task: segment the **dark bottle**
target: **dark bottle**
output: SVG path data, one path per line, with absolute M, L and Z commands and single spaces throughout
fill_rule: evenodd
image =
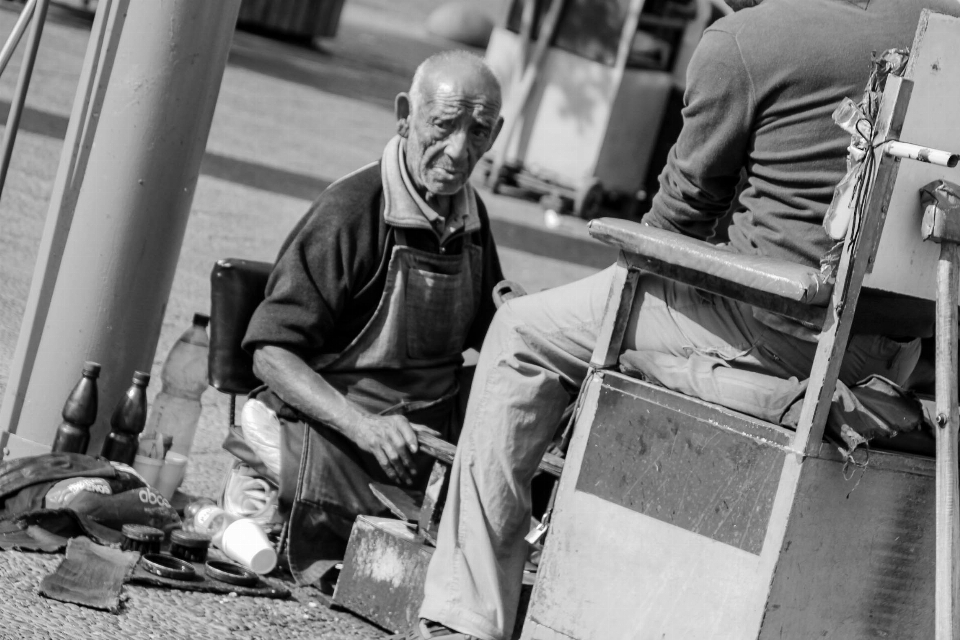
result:
M 62 411 L 63 423 L 58 427 L 52 447 L 52 452 L 62 452 L 85 453 L 89 442 L 90 436 L 89 430 L 96 419 L 98 408 L 98 397 L 97 378 L 101 368 L 100 364 L 88 361 L 84 363 L 81 378 L 68 397 Z
M 151 376 L 147 373 L 137 371 L 133 377 L 133 383 L 127 391 L 124 397 L 117 405 L 111 417 L 111 432 L 104 442 L 101 455 L 107 459 L 132 466 L 138 447 L 139 436 L 144 427 L 147 413 L 146 388 Z

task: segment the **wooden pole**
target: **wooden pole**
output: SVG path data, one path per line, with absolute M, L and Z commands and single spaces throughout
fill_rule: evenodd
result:
M 59 167 L 50 198 L 50 204 L 38 250 L 33 278 L 26 302 L 17 344 L 10 365 L 7 383 L 0 408 L 0 446 L 6 447 L 10 435 L 16 432 L 24 399 L 58 275 L 78 196 L 82 185 L 117 47 L 117 43 L 129 0 L 101 0 L 98 5 L 63 147 Z
M 64 202 L 51 202 L 50 211 L 68 223 L 46 228 L 56 232 L 47 245 L 58 267 L 38 263 L 30 299 L 38 308 L 26 310 L 11 378 L 0 413 L 0 424 L 11 459 L 48 451 L 59 419 L 60 405 L 74 384 L 84 360 L 92 359 L 104 364 L 100 378 L 101 406 L 111 407 L 122 395 L 134 370 L 150 370 L 159 335 L 241 0 L 213 2 L 131 0 L 110 23 L 123 28 L 105 34 L 104 43 L 115 49 L 100 57 L 91 77 L 108 79 L 99 108 L 91 113 L 78 139 L 65 146 L 57 179 Z M 109 411 L 102 411 L 92 431 L 89 451 L 97 451 L 108 430 Z M 80 92 L 74 115 L 87 94 Z
M 938 267 L 937 287 L 936 352 L 936 573 L 935 619 L 936 640 L 957 640 L 960 636 L 960 623 L 958 601 L 960 582 L 960 562 L 957 557 L 960 546 L 960 524 L 958 520 L 958 428 L 959 423 L 957 367 L 958 361 L 958 287 L 960 283 L 960 256 L 957 243 L 943 241 Z

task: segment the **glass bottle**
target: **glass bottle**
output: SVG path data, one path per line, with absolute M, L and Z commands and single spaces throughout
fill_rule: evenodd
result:
M 146 388 L 150 379 L 150 374 L 138 371 L 133 375 L 133 383 L 128 389 L 125 395 L 116 406 L 110 420 L 111 432 L 105 440 L 100 454 L 107 459 L 132 466 L 138 447 L 139 436 L 145 425 L 147 411 Z
M 65 402 L 62 412 L 63 421 L 57 429 L 51 452 L 59 452 L 86 453 L 90 437 L 89 429 L 95 422 L 98 410 L 98 393 L 97 378 L 101 368 L 100 364 L 88 361 L 84 363 L 81 379 L 77 383 Z

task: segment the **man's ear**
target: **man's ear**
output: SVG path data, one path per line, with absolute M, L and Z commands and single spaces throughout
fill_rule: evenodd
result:
M 409 132 L 409 124 L 412 108 L 410 96 L 406 92 L 401 92 L 396 96 L 395 103 L 395 112 L 397 119 L 397 131 L 400 136 L 406 138 Z
M 489 143 L 488 150 L 493 146 L 502 128 L 504 121 L 503 116 L 498 116 L 497 122 L 496 122 L 491 135 Z

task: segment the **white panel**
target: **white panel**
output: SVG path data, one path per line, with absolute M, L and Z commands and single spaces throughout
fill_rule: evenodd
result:
M 509 143 L 508 162 L 519 160 L 530 171 L 554 178 L 571 187 L 594 175 L 597 160 L 607 127 L 616 91 L 615 69 L 551 47 L 545 55 L 540 75 L 528 99 L 523 118 Z M 485 57 L 504 87 L 504 105 L 509 104 L 512 84 L 522 71 L 519 66 L 519 36 L 502 29 L 494 29 Z M 495 148 L 505 143 L 501 137 Z
M 900 139 L 906 142 L 960 153 L 960 18 L 931 13 L 926 29 L 919 29 L 906 76 L 914 85 Z M 922 213 L 920 209 L 919 189 L 933 180 L 942 179 L 960 184 L 960 168 L 948 169 L 911 160 L 902 160 L 887 216 L 873 273 L 866 277 L 865 286 L 932 300 L 936 298 L 936 269 L 940 248 L 937 244 L 923 241 L 920 235 Z
M 524 631 L 524 640 L 553 638 L 544 628 L 579 640 L 715 640 L 755 638 L 762 610 L 766 599 L 769 577 L 762 579 L 761 557 L 676 527 L 575 490 L 589 429 L 594 419 L 601 380 L 597 378 L 588 386 L 565 466 L 554 517 Z

